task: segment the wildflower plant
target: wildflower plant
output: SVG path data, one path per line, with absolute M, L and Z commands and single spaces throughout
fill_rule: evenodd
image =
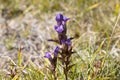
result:
M 53 54 L 54 52 L 53 58 L 52 55 L 50 52 L 46 52 L 45 56 L 43 57 L 48 58 L 49 62 L 50 60 L 51 65 L 49 69 L 50 69 L 54 77 L 54 80 L 57 80 L 56 69 L 57 58 L 59 47 L 57 46 L 54 51 Z
M 61 63 L 64 71 L 63 70 L 65 77 L 65 79 L 68 80 L 68 73 L 70 69 L 70 68 L 74 65 L 70 63 L 70 61 L 71 63 L 70 58 L 73 52 L 72 51 L 72 44 L 71 40 L 74 38 L 68 38 L 66 34 L 67 32 L 67 27 L 66 25 L 67 21 L 71 18 L 66 18 L 68 17 L 61 15 L 63 14 L 58 14 L 57 13 L 56 18 L 57 25 L 54 26 L 54 28 L 58 35 L 58 39 L 57 40 L 51 39 L 47 40 L 50 41 L 52 41 L 57 43 L 60 45 L 56 47 L 53 53 L 54 53 L 52 58 L 51 53 L 47 52 L 46 53 L 44 57 L 45 57 L 46 59 L 47 57 L 50 62 L 52 66 L 52 69 L 51 69 L 54 74 L 54 79 L 57 79 L 57 75 L 55 75 L 56 71 L 57 59 L 58 57 L 58 61 L 59 59 Z

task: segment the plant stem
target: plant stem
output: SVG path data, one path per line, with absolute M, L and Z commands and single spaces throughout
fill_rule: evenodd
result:
M 67 71 L 65 74 L 65 79 L 68 80 Z
M 69 63 L 68 65 L 69 59 L 69 57 L 67 57 L 67 60 L 65 62 L 64 74 L 65 74 L 65 80 L 68 80 L 68 67 Z
M 54 80 L 57 80 L 57 75 L 55 70 L 53 74 L 54 76 Z
M 56 66 L 54 66 L 54 69 L 52 71 L 54 78 L 54 80 L 57 80 L 57 75 L 56 70 Z

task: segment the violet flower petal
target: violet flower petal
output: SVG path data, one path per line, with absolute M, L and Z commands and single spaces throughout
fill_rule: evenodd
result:
M 70 38 L 66 40 L 66 43 L 69 47 L 71 44 L 71 39 Z
M 56 21 L 58 22 L 63 20 L 63 15 L 60 13 L 56 15 Z
M 71 18 L 67 18 L 66 16 L 63 16 L 63 21 L 65 22 L 69 20 Z
M 51 55 L 51 53 L 47 52 L 46 52 L 44 57 L 49 59 L 52 58 Z
M 55 46 L 57 47 L 55 48 L 54 53 L 58 53 L 60 49 L 59 46 Z
M 54 29 L 59 33 L 63 32 L 64 30 L 63 25 L 59 25 L 61 26 L 55 26 Z

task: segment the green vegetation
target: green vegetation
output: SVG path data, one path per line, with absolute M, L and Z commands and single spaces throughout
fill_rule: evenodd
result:
M 36 62 L 30 58 L 29 59 L 29 55 L 27 57 L 24 55 L 31 54 L 28 51 L 28 53 L 24 51 L 24 49 L 17 50 L 17 55 L 19 56 L 14 55 L 14 60 L 10 55 L 12 54 L 6 55 L 11 58 L 7 67 L 8 68 L 3 68 L 7 71 L 4 71 L 0 70 L 0 80 L 53 80 L 53 76 L 47 67 L 50 64 L 48 60 L 42 57 L 45 55 L 45 51 L 52 49 L 48 45 L 47 40 L 42 40 L 44 39 L 49 38 L 53 38 L 57 37 L 54 35 L 53 28 L 55 24 L 55 17 L 56 13 L 62 13 L 68 17 L 70 17 L 70 21 L 68 21 L 68 29 L 70 33 L 67 33 L 67 35 L 72 36 L 76 36 L 76 39 L 73 40 L 73 49 L 76 53 L 73 54 L 72 59 L 72 63 L 75 64 L 70 71 L 68 76 L 69 80 L 120 80 L 120 1 L 118 0 L 0 0 L 0 13 L 7 23 L 11 20 L 13 20 L 19 18 L 23 18 L 23 20 L 26 13 L 27 15 L 31 14 L 33 17 L 39 21 L 37 24 L 39 23 L 40 31 L 46 31 L 37 35 L 41 36 L 39 42 L 41 47 L 40 48 L 41 51 L 37 51 L 38 57 L 35 58 Z M 4 38 L 3 41 L 4 45 L 8 51 L 10 51 L 14 49 L 13 43 L 14 44 L 17 38 L 17 31 L 12 33 L 11 32 L 12 35 Z M 33 36 L 35 40 L 37 38 L 32 34 L 31 29 L 31 25 L 24 23 L 26 27 L 27 26 L 25 30 L 21 30 L 18 32 L 21 39 L 25 39 L 26 40 L 30 38 L 32 36 Z M 65 79 L 63 73 L 63 71 L 61 65 L 57 65 L 57 72 L 58 80 L 63 80 Z M 41 37 L 43 34 L 46 38 Z M 11 33 L 9 31 L 8 33 L 9 35 Z M 50 27 L 48 30 L 48 26 Z M 49 35 L 49 34 L 53 34 L 53 35 Z M 7 28 L 9 28 L 8 25 Z M 55 43 L 50 43 L 53 44 Z

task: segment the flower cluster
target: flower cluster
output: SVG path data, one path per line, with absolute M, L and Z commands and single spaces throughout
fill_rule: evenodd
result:
M 55 70 L 57 62 L 57 58 L 60 57 L 58 58 L 62 60 L 60 60 L 63 66 L 65 76 L 66 80 L 68 79 L 67 76 L 69 70 L 71 65 L 70 64 L 70 59 L 72 52 L 73 54 L 72 49 L 72 45 L 71 40 L 74 38 L 68 38 L 66 34 L 67 33 L 67 29 L 66 25 L 67 21 L 71 18 L 68 18 L 62 15 L 62 14 L 58 14 L 57 13 L 56 18 L 57 25 L 54 26 L 54 28 L 58 35 L 58 39 L 56 40 L 51 39 L 47 40 L 50 41 L 57 42 L 60 46 L 61 44 L 61 47 L 57 46 L 54 51 L 53 58 L 51 54 L 52 53 L 46 52 L 46 55 L 44 57 L 49 59 L 49 60 L 51 64 L 53 69 L 52 69 L 54 73 L 55 71 Z M 58 55 L 59 53 L 59 57 Z
M 54 54 L 52 58 L 52 53 L 48 52 L 46 52 L 44 57 L 49 59 L 50 62 L 52 66 L 52 71 L 54 72 L 56 67 L 57 57 L 58 53 L 60 48 L 57 46 L 54 51 L 53 54 Z
M 61 14 L 57 14 L 56 19 L 57 24 L 58 25 L 54 26 L 55 31 L 56 30 L 58 34 L 58 39 L 60 44 L 62 44 L 62 41 L 66 41 L 67 39 L 66 33 L 67 29 L 66 26 L 66 22 L 70 19 L 66 17 Z

